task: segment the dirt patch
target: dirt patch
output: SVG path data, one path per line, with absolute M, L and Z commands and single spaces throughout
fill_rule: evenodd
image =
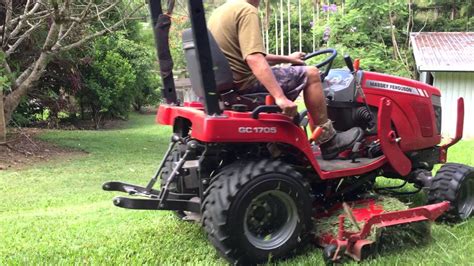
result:
M 49 129 L 72 130 L 107 130 L 124 128 L 128 121 L 125 119 L 109 119 L 101 121 L 98 129 L 95 123 L 91 120 L 75 120 L 74 122 L 68 121 L 62 121 L 56 124 L 53 124 L 48 121 L 39 121 L 31 123 L 29 126 L 39 129 Z
M 29 128 L 27 129 L 23 129 L 13 132 L 9 135 L 7 143 L 0 145 L 0 170 L 13 169 L 18 169 L 39 162 L 43 162 L 58 158 L 65 160 L 72 157 L 86 154 L 86 152 L 55 146 L 54 144 L 37 139 L 36 137 L 43 129 L 37 129 Z

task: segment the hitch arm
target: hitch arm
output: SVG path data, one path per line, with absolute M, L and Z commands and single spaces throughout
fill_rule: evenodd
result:
M 113 201 L 114 205 L 118 207 L 126 208 L 130 209 L 151 210 L 185 210 L 197 213 L 200 213 L 201 206 L 199 202 L 195 202 L 190 200 L 172 199 L 168 199 L 162 202 L 158 199 L 149 199 L 135 198 L 119 197 L 115 197 Z
M 152 191 L 152 188 L 155 184 L 159 176 L 166 161 L 166 160 L 177 142 L 179 141 L 179 137 L 177 135 L 173 135 L 171 139 L 171 142 L 157 170 L 152 178 L 147 185 L 146 188 L 148 192 Z

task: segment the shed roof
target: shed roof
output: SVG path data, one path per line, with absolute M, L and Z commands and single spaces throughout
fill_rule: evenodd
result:
M 411 33 L 410 38 L 413 46 L 413 50 L 417 67 L 420 72 L 424 72 L 428 71 L 435 72 L 439 71 L 460 72 L 467 72 L 474 71 L 474 32 L 420 32 L 418 33 Z

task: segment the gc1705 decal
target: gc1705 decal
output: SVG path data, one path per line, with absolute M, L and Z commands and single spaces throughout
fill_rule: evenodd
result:
M 238 130 L 239 133 L 261 133 L 276 134 L 277 132 L 277 128 L 275 127 L 239 127 Z

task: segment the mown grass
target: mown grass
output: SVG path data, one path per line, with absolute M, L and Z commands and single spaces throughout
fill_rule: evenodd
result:
M 20 170 L 0 171 L 0 265 L 39 264 L 105 264 L 109 265 L 122 264 L 167 264 L 220 265 L 225 263 L 209 243 L 199 225 L 178 221 L 171 212 L 141 211 L 127 210 L 114 207 L 111 200 L 117 193 L 102 191 L 101 184 L 108 180 L 120 180 L 132 183 L 145 184 L 153 173 L 164 153 L 169 139 L 170 128 L 154 125 L 154 116 L 132 115 L 130 120 L 123 129 L 100 131 L 50 131 L 42 135 L 42 139 L 62 145 L 87 151 L 88 155 L 63 158 L 47 163 L 42 163 Z M 453 226 L 434 224 L 432 233 L 434 241 L 427 245 L 404 247 L 404 243 L 398 243 L 391 251 L 363 263 L 372 265 L 419 264 L 427 265 L 440 264 L 471 264 L 474 260 L 474 220 Z M 301 256 L 280 263 L 284 265 L 322 265 L 321 250 L 309 246 Z M 474 141 L 466 141 L 451 149 L 450 160 L 474 165 L 473 149 Z

